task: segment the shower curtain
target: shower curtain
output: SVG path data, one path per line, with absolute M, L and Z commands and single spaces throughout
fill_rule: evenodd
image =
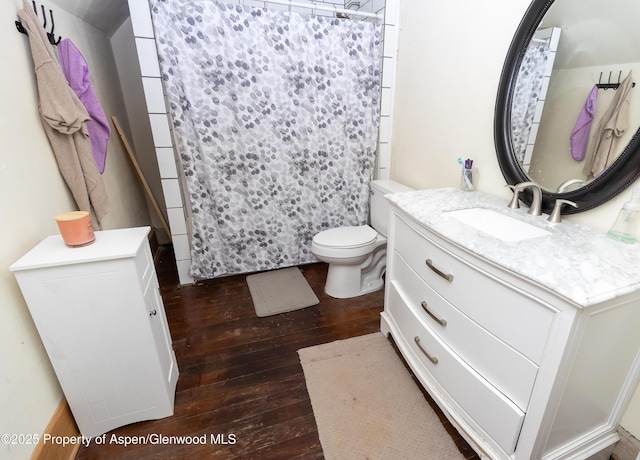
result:
M 512 105 L 512 142 L 516 157 L 520 162 L 524 160 L 527 144 L 532 127 L 537 104 L 542 89 L 544 73 L 546 69 L 550 51 L 550 46 L 546 43 L 531 44 L 525 53 L 517 76 Z
M 170 106 L 174 134 L 186 180 L 192 214 L 191 275 L 199 279 L 278 268 L 317 261 L 310 251 L 312 237 L 318 232 L 338 226 L 366 224 L 368 216 L 369 184 L 374 164 L 379 112 L 379 52 L 380 26 L 369 23 L 230 5 L 204 0 L 150 0 L 163 81 Z

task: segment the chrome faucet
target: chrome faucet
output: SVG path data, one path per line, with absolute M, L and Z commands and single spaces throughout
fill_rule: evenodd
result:
M 533 199 L 529 209 L 528 214 L 535 216 L 541 216 L 542 197 L 542 193 L 539 185 L 533 182 L 525 182 L 517 184 L 513 188 L 514 194 L 514 198 L 508 207 L 513 207 L 514 201 L 515 199 L 516 208 L 518 207 L 517 204 L 519 192 L 520 192 L 527 188 L 531 189 L 533 193 Z

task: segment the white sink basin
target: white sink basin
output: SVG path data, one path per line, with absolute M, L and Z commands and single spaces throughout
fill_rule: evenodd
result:
M 465 209 L 445 212 L 445 214 L 458 220 L 465 224 L 494 237 L 506 241 L 512 242 L 525 240 L 543 236 L 550 235 L 551 232 L 496 211 L 486 208 L 469 208 Z

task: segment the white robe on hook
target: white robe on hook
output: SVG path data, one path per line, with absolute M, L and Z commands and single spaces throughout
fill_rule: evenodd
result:
M 633 87 L 632 72 L 630 71 L 617 90 L 615 96 L 610 105 L 602 117 L 599 123 L 591 143 L 588 149 L 583 172 L 588 179 L 596 177 L 603 173 L 615 160 L 617 157 L 614 152 L 619 139 L 628 127 L 629 121 L 629 101 L 631 89 Z
M 36 78 L 39 100 L 38 108 L 43 126 L 50 143 L 60 171 L 72 194 L 78 208 L 91 213 L 93 224 L 96 229 L 101 229 L 103 219 L 109 211 L 109 202 L 106 190 L 93 156 L 91 142 L 86 124 L 90 117 L 85 107 L 70 87 L 62 71 L 54 48 L 50 43 L 46 33 L 30 6 L 23 0 L 23 8 L 17 12 L 28 35 Z

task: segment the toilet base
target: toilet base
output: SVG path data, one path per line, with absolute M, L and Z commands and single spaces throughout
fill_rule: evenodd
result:
M 325 293 L 330 296 L 336 298 L 351 298 L 377 291 L 383 288 L 384 284 L 384 279 L 380 279 L 366 282 L 364 286 L 360 286 L 360 270 L 358 266 L 346 266 L 330 265 L 327 275 L 327 279 L 325 287 Z
M 330 296 L 336 298 L 352 298 L 374 292 L 383 288 L 384 284 L 383 276 L 386 263 L 386 248 L 380 248 L 375 255 L 370 255 L 363 264 L 355 265 L 329 264 L 325 289 L 325 293 Z

